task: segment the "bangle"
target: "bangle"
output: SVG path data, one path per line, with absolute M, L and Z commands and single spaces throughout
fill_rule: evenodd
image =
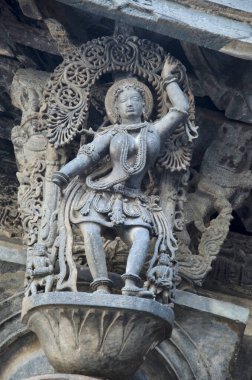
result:
M 167 87 L 170 83 L 177 82 L 178 80 L 176 76 L 168 76 L 163 82 L 163 88 L 165 91 Z
M 81 146 L 78 152 L 78 155 L 82 154 L 86 155 L 90 158 L 92 162 L 96 162 L 100 160 L 100 156 L 99 154 L 95 152 L 95 146 L 93 142 L 82 146 Z
M 188 112 L 180 109 L 176 107 L 171 107 L 169 110 L 169 112 L 171 112 L 175 111 L 183 114 L 187 116 L 188 116 Z
M 66 174 L 58 171 L 57 173 L 56 171 L 53 175 L 53 179 L 54 178 L 58 180 L 59 180 L 60 183 L 63 183 L 67 185 L 70 181 L 70 177 Z

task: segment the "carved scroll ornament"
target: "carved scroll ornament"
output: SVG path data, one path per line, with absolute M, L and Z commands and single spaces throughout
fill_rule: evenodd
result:
M 77 134 L 82 134 L 87 125 L 91 89 L 104 74 L 119 72 L 136 76 L 149 85 L 154 96 L 154 111 L 152 117 L 158 119 L 164 115 L 169 107 L 168 100 L 163 91 L 163 82 L 159 74 L 166 58 L 170 64 L 176 63 L 178 69 L 177 78 L 189 100 L 190 105 L 188 121 L 178 129 L 167 143 L 167 148 L 159 162 L 163 167 L 172 171 L 184 169 L 189 165 L 191 157 L 190 142 L 197 137 L 197 129 L 194 124 L 194 101 L 184 69 L 180 62 L 170 55 L 166 56 L 164 50 L 158 45 L 147 40 L 142 40 L 136 37 L 125 37 L 121 35 L 114 37 L 103 37 L 89 42 L 77 49 L 62 62 L 53 73 L 44 93 L 43 105 L 41 111 L 42 123 L 41 128 L 48 131 L 49 141 L 57 148 L 65 145 L 72 141 Z

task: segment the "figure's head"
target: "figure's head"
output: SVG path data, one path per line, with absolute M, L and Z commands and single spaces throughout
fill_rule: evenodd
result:
M 46 248 L 43 244 L 37 243 L 37 245 L 36 243 L 34 247 L 35 255 L 38 256 L 44 256 L 46 253 Z
M 159 257 L 159 264 L 164 265 L 165 265 L 169 266 L 170 262 L 170 258 L 168 254 L 162 253 L 161 253 Z
M 145 115 L 145 101 L 143 95 L 139 90 L 134 88 L 135 87 L 128 86 L 126 87 L 121 89 L 120 93 L 117 96 L 116 105 L 118 116 L 118 118 L 122 120 L 127 119 L 138 119 Z
M 105 100 L 105 105 L 108 116 L 112 123 L 119 123 L 123 120 L 127 120 L 133 122 L 140 119 L 147 120 L 151 113 L 153 106 L 153 100 L 152 95 L 148 87 L 134 78 L 130 78 L 115 82 L 108 91 Z

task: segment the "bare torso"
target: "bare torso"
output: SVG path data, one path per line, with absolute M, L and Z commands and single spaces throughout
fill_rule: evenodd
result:
M 146 124 L 146 126 L 142 128 L 131 130 L 124 129 L 117 131 L 117 133 L 112 136 L 109 146 L 109 153 L 112 165 L 112 169 L 109 174 L 100 177 L 97 180 L 96 184 L 107 185 L 118 183 L 125 185 L 127 187 L 140 190 L 143 178 L 147 172 L 154 164 L 160 152 L 160 137 L 158 131 L 155 130 L 154 126 L 150 124 Z

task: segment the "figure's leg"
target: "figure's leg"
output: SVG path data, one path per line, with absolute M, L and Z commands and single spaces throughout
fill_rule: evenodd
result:
M 167 290 L 163 290 L 162 293 L 162 303 L 164 304 L 168 304 L 169 302 L 169 291 Z
M 148 253 L 150 241 L 150 237 L 149 230 L 144 227 L 136 226 L 134 227 L 127 227 L 121 234 L 122 239 L 129 245 L 131 246 L 128 257 L 127 262 L 126 271 L 124 275 L 122 276 L 125 281 L 125 286 L 122 290 L 123 294 L 131 295 L 139 293 L 140 288 L 136 287 L 140 279 L 139 275 L 142 268 L 146 259 Z
M 50 292 L 52 290 L 54 279 L 52 275 L 49 275 L 45 280 L 45 293 Z
M 38 285 L 34 279 L 31 283 L 30 287 L 30 291 L 31 295 L 33 295 L 37 294 L 37 285 Z
M 110 288 L 112 284 L 111 280 L 109 280 L 107 270 L 105 255 L 102 242 L 101 235 L 101 227 L 98 223 L 87 222 L 85 223 L 81 223 L 79 226 L 83 235 L 85 244 L 85 252 L 89 268 L 94 281 L 92 282 L 91 286 L 97 291 L 103 293 L 110 293 Z

